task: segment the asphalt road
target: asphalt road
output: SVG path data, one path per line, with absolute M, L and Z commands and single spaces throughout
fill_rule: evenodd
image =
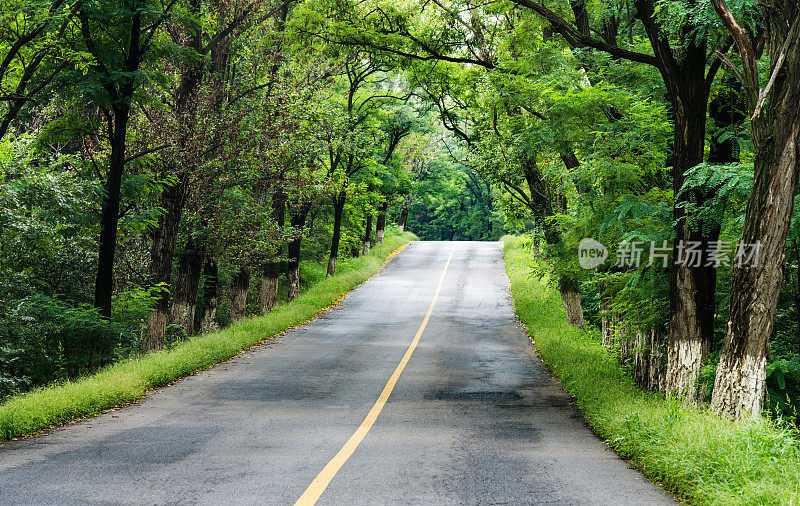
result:
M 341 304 L 313 321 L 235 359 L 154 393 L 140 403 L 30 439 L 8 442 L 0 448 L 0 503 L 68 504 L 73 503 L 232 503 L 293 504 L 362 424 L 417 334 L 441 281 L 441 288 L 426 328 L 377 419 L 323 492 L 317 504 L 635 504 L 672 503 L 672 499 L 605 447 L 588 429 L 570 399 L 541 363 L 514 317 L 499 243 L 413 242 L 373 278 L 353 291 Z M 452 252 L 452 259 L 443 277 L 442 272 Z

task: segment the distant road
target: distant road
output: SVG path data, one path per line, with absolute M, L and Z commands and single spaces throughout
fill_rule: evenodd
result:
M 630 468 L 591 433 L 567 395 L 540 362 L 514 316 L 499 243 L 421 242 L 411 244 L 376 276 L 352 292 L 341 304 L 305 327 L 298 328 L 234 360 L 153 393 L 141 403 L 31 439 L 10 442 L 0 447 L 0 503 L 53 504 L 86 503 L 191 503 L 310 504 L 318 497 L 318 504 L 675 504 L 670 497 Z

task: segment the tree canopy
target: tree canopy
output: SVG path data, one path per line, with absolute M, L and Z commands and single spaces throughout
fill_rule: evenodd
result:
M 604 344 L 616 350 L 641 387 L 682 397 L 689 403 L 711 401 L 715 411 L 730 416 L 758 415 L 762 406 L 789 415 L 800 383 L 771 380 L 795 370 L 800 350 L 800 230 L 796 210 L 800 136 L 800 7 L 789 0 L 748 1 L 566 0 L 432 0 L 282 0 L 275 2 L 244 0 L 2 0 L 0 34 L 0 397 L 89 371 L 134 353 L 159 348 L 252 314 L 268 312 L 280 299 L 293 298 L 322 272 L 334 276 L 338 260 L 364 254 L 393 230 L 411 230 L 424 240 L 496 240 L 506 233 L 529 234 L 543 274 L 560 289 L 568 321 L 581 329 L 599 328 Z M 581 256 L 588 238 L 608 249 L 606 262 L 586 269 Z

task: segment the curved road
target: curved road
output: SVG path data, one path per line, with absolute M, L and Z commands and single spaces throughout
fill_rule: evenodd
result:
M 119 503 L 293 504 L 324 468 L 339 472 L 323 477 L 318 504 L 641 504 L 674 503 L 670 497 L 631 468 L 590 433 L 571 401 L 541 363 L 515 319 L 499 243 L 413 242 L 376 276 L 352 292 L 341 304 L 313 321 L 235 359 L 151 394 L 138 404 L 32 438 L 0 445 L 0 503 L 27 504 Z M 398 378 L 396 374 L 440 286 L 426 326 Z M 394 372 L 396 381 L 390 396 L 370 428 L 369 417 L 382 407 L 376 403 Z M 339 452 L 338 463 L 328 465 Z

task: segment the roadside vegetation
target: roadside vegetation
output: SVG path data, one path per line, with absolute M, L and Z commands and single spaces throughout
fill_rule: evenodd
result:
M 77 0 L 4 0 L 0 12 L 0 400 L 49 384 L 86 376 L 146 352 L 159 352 L 252 315 L 270 314 L 279 302 L 295 300 L 310 281 L 336 274 L 349 259 L 368 254 L 393 227 L 430 239 L 494 240 L 506 233 L 527 233 L 547 260 L 535 267 L 557 286 L 569 324 L 582 331 L 600 330 L 602 346 L 614 352 L 641 391 L 661 392 L 730 420 L 770 415 L 797 424 L 800 401 L 800 151 L 800 4 L 794 0 L 493 0 L 478 3 L 465 0 Z M 584 240 L 591 240 L 602 261 L 589 267 L 581 264 Z
M 95 415 L 105 410 L 126 405 L 141 398 L 149 391 L 222 362 L 289 329 L 312 319 L 338 301 L 349 291 L 376 273 L 393 253 L 417 236 L 407 232 L 388 236 L 385 242 L 372 250 L 369 254 L 343 262 L 337 275 L 324 277 L 324 264 L 318 268 L 322 275 L 314 281 L 294 300 L 278 304 L 269 314 L 242 320 L 224 329 L 197 336 L 177 343 L 169 349 L 130 358 L 104 368 L 95 374 L 34 389 L 26 393 L 13 396 L 0 405 L 0 441 L 32 434 L 59 424 Z
M 542 360 L 573 396 L 592 429 L 612 447 L 641 470 L 649 478 L 692 504 L 797 504 L 800 500 L 800 434 L 790 422 L 765 419 L 734 422 L 716 416 L 708 408 L 685 407 L 678 398 L 640 390 L 635 384 L 629 367 L 621 367 L 614 352 L 602 346 L 599 330 L 583 331 L 568 324 L 557 286 L 537 274 L 541 269 L 538 252 L 528 237 L 505 236 L 503 240 L 506 265 L 517 315 L 525 325 Z

